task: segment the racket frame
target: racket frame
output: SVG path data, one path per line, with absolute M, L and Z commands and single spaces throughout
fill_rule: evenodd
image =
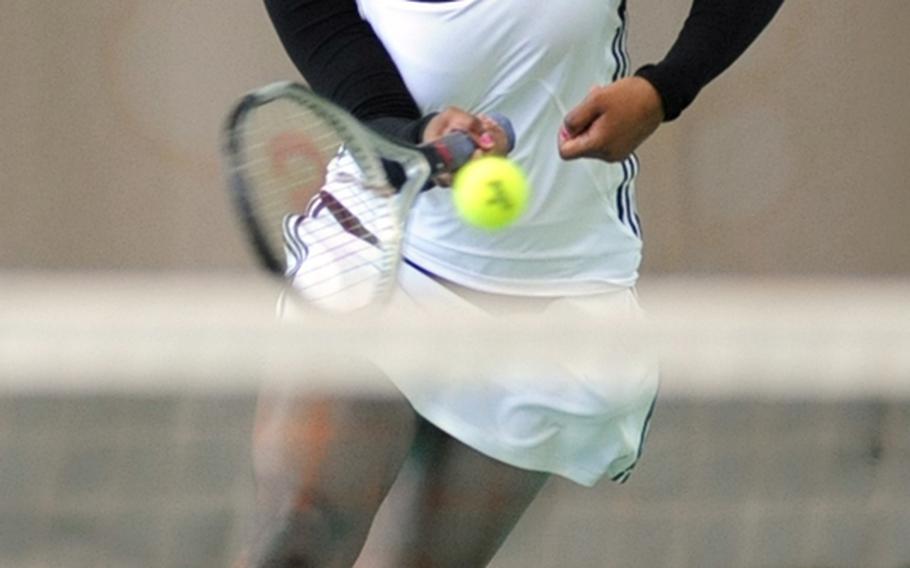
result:
M 225 123 L 222 152 L 225 158 L 230 192 L 234 205 L 259 262 L 269 273 L 287 280 L 285 272 L 285 256 L 270 246 L 267 229 L 263 227 L 251 195 L 252 190 L 244 175 L 246 160 L 242 130 L 246 117 L 257 108 L 279 99 L 289 99 L 319 116 L 337 132 L 339 138 L 360 169 L 363 177 L 365 191 L 395 191 L 394 204 L 388 211 L 393 217 L 390 221 L 394 231 L 383 240 L 381 269 L 383 276 L 377 287 L 374 299 L 381 302 L 390 292 L 401 260 L 400 249 L 409 210 L 414 200 L 434 171 L 444 171 L 449 162 L 437 156 L 437 148 L 409 147 L 392 141 L 369 129 L 341 108 L 314 93 L 305 86 L 291 82 L 277 82 L 246 94 L 233 108 Z M 382 164 L 382 159 L 393 161 L 402 167 L 405 174 L 404 184 L 399 188 L 391 188 Z
M 390 295 L 401 260 L 401 248 L 409 210 L 428 180 L 436 174 L 453 171 L 471 159 L 476 148 L 471 138 L 463 132 L 452 133 L 439 140 L 420 146 L 412 146 L 393 141 L 367 127 L 343 109 L 299 83 L 281 81 L 264 86 L 243 96 L 228 115 L 223 130 L 222 152 L 226 165 L 229 188 L 235 208 L 259 262 L 268 272 L 290 283 L 286 269 L 286 257 L 271 246 L 268 230 L 260 221 L 250 186 L 245 177 L 247 159 L 244 146 L 243 126 L 247 117 L 258 108 L 280 99 L 287 99 L 318 116 L 336 133 L 344 148 L 361 170 L 364 191 L 392 192 L 393 203 L 389 208 L 391 229 L 382 241 L 381 277 L 373 301 L 379 304 Z M 404 172 L 404 183 L 398 188 L 391 186 L 383 164 L 383 160 L 397 163 Z M 506 118 L 495 113 L 490 115 L 504 128 L 511 149 L 515 141 L 514 129 Z

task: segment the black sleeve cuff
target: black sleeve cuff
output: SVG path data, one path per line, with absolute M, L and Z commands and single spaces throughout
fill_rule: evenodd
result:
M 694 99 L 699 89 L 688 95 L 675 86 L 683 82 L 671 72 L 655 64 L 649 64 L 642 67 L 635 72 L 635 76 L 643 78 L 653 85 L 661 99 L 665 122 L 672 121 L 679 117 L 682 112 Z
M 430 121 L 438 113 L 432 113 L 418 119 L 412 119 L 397 117 L 380 117 L 366 121 L 370 127 L 384 135 L 401 142 L 416 145 L 422 143 L 424 130 Z
M 693 102 L 700 90 L 736 61 L 768 24 L 782 4 L 782 0 L 693 0 L 692 9 L 676 41 L 664 59 L 660 63 L 642 66 L 635 74 L 649 81 L 661 96 L 666 121 L 674 120 Z

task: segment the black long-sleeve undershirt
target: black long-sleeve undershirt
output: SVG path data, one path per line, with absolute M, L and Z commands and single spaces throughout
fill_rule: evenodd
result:
M 369 24 L 360 17 L 354 0 L 264 0 L 267 10 L 280 39 L 291 59 L 311 88 L 316 92 L 332 100 L 359 118 L 370 123 L 379 130 L 403 140 L 415 143 L 419 141 L 427 118 L 422 118 L 420 111 L 391 58 Z
M 357 116 L 390 135 L 412 142 L 418 142 L 429 117 L 423 117 L 394 63 L 370 25 L 360 17 L 354 0 L 263 0 L 281 41 L 293 62 L 314 91 L 328 97 Z M 693 0 L 693 6 L 678 38 L 662 62 L 642 67 L 635 73 L 653 84 L 662 98 L 666 120 L 675 119 L 695 98 L 700 90 L 738 58 L 766 26 L 784 0 Z
M 784 0 L 694 0 L 690 13 L 676 41 L 665 58 L 660 63 L 643 66 L 635 73 L 653 84 L 661 96 L 666 120 L 674 120 L 693 101 L 701 89 L 725 70 L 747 49 L 771 20 Z

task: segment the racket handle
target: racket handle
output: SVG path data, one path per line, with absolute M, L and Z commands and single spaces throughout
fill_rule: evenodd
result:
M 430 144 L 440 159 L 431 161 L 434 173 L 449 172 L 455 171 L 469 161 L 477 148 L 472 138 L 464 132 L 453 132 Z M 488 116 L 496 122 L 504 131 L 507 138 L 508 152 L 514 148 L 516 137 L 514 129 L 509 119 L 499 113 L 489 113 Z

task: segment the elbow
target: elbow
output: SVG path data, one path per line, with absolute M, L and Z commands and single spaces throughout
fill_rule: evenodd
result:
M 288 4 L 288 0 L 263 0 L 263 3 L 270 18 L 274 21 L 287 11 Z

